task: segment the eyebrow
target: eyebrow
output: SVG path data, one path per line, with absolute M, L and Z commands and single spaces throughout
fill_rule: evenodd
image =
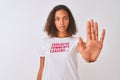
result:
M 64 19 L 64 17 L 67 18 L 65 17 L 69 18 L 69 16 L 63 16 Z M 58 16 L 55 16 L 55 18 L 58 18 Z

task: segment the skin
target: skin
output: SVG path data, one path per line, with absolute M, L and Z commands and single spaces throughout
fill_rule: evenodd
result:
M 79 38 L 79 40 L 78 47 L 77 47 L 79 52 L 80 52 L 82 56 L 85 60 L 89 62 L 93 62 L 96 61 L 96 60 L 98 57 L 102 49 L 105 35 L 105 29 L 102 30 L 102 34 L 100 38 L 100 40 L 98 40 L 98 23 L 93 21 L 94 20 L 91 20 L 87 22 L 87 26 L 86 31 L 87 42 L 85 42 L 81 39 L 83 38 Z
M 68 27 L 69 23 L 69 17 L 66 11 L 62 9 L 61 9 L 57 11 L 56 10 L 55 19 L 55 24 L 58 31 L 58 37 L 61 38 L 67 37 L 68 35 L 67 31 L 66 31 Z
M 101 35 L 100 40 L 98 40 L 98 23 L 91 19 L 91 20 L 87 22 L 86 33 L 87 40 L 85 43 L 80 36 L 79 38 L 79 40 L 78 44 L 77 49 L 81 54 L 84 60 L 86 60 L 88 62 L 92 62 L 96 61 L 96 60 L 98 57 L 102 49 L 105 35 L 105 29 L 102 30 L 102 34 Z M 67 32 L 67 30 L 69 23 L 69 18 L 67 12 L 61 9 L 61 10 L 56 11 L 55 18 L 55 24 L 58 31 L 58 37 L 60 38 L 64 38 L 68 36 L 69 36 Z M 41 80 L 44 67 L 44 65 L 45 57 L 41 57 L 40 60 L 40 66 L 37 78 L 37 80 Z
M 40 66 L 37 77 L 37 80 L 42 80 L 42 76 L 44 67 L 45 57 L 40 57 Z

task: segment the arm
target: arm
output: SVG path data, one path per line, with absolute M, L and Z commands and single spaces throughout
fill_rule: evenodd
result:
M 89 21 L 87 23 L 87 28 L 86 33 L 87 41 L 85 42 L 81 39 L 83 38 L 79 38 L 78 47 L 77 47 L 79 52 L 80 52 L 83 58 L 84 59 L 89 62 L 93 62 L 96 61 L 96 60 L 98 57 L 102 49 L 105 35 L 105 29 L 103 29 L 102 34 L 100 38 L 100 40 L 98 40 L 98 24 L 96 21 L 95 24 L 93 20 Z
M 40 57 L 40 66 L 37 77 L 37 80 L 42 80 L 42 77 L 44 66 L 45 57 Z

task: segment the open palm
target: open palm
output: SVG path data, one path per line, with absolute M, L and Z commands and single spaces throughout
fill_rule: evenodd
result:
M 100 40 L 98 40 L 98 23 L 93 21 L 93 20 L 89 21 L 87 23 L 87 32 L 86 30 L 87 41 L 85 42 L 81 39 L 83 38 L 79 38 L 78 49 L 78 50 L 82 55 L 82 56 L 86 61 L 93 62 L 97 59 L 102 49 L 103 45 L 103 43 L 105 35 L 105 29 L 103 29 L 102 34 L 100 38 Z

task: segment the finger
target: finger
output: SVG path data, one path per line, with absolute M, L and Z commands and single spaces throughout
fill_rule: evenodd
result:
M 99 23 L 95 22 L 95 38 L 97 42 L 98 40 L 98 24 Z
M 100 41 L 103 45 L 105 34 L 105 29 L 103 29 L 102 32 L 102 34 L 100 38 Z
M 87 40 L 91 40 L 91 25 L 89 21 L 87 23 L 87 29 L 86 27 L 87 31 L 86 29 L 87 33 L 86 31 Z
M 91 20 L 91 34 L 92 38 L 91 36 L 92 40 L 95 40 L 95 35 L 94 26 L 94 22 L 95 21 Z

